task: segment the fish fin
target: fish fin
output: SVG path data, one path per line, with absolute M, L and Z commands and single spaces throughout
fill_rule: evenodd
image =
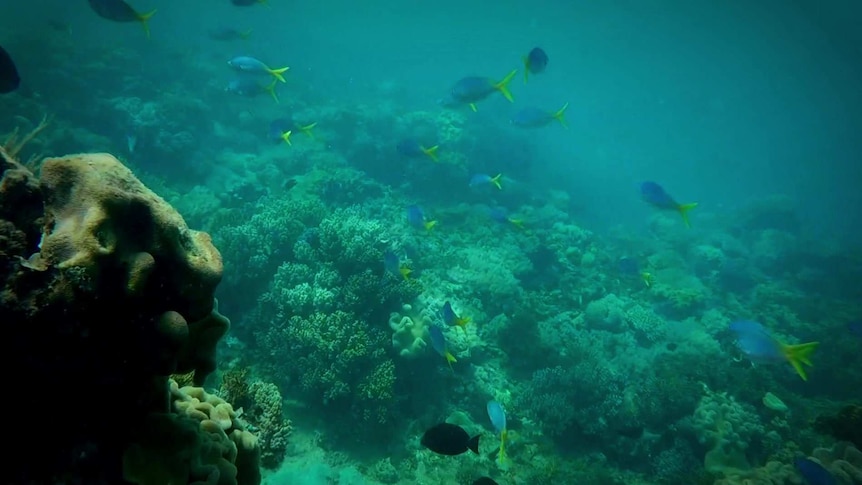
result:
M 440 145 L 434 145 L 434 146 L 426 148 L 427 147 L 420 147 L 421 151 L 426 155 L 430 157 L 434 162 L 439 162 L 436 152 L 438 150 L 439 146 Z
M 315 137 L 312 131 L 312 130 L 315 126 L 316 128 L 317 122 L 312 123 L 307 125 L 301 126 L 298 129 L 313 139 L 315 139 Z
M 495 89 L 499 90 L 504 97 L 511 102 L 514 102 L 513 97 L 511 93 L 508 88 L 509 82 L 513 79 L 517 72 L 517 69 L 510 71 L 504 79 L 494 85 Z
M 413 271 L 409 268 L 405 266 L 401 266 L 398 271 L 402 276 L 405 280 L 410 280 L 409 276 L 412 272 Z
M 482 435 L 477 435 L 475 436 L 469 440 L 468 445 L 467 445 L 470 450 L 477 454 L 479 454 L 479 444 L 480 436 Z
M 699 204 L 695 203 L 688 203 L 686 204 L 680 204 L 677 208 L 681 215 L 686 226 L 686 227 L 690 227 L 690 224 L 687 213 L 692 209 L 694 209 Z
M 150 37 L 150 32 L 148 22 L 151 17 L 156 13 L 157 9 L 151 11 L 143 14 L 137 13 L 136 15 L 137 19 L 141 22 L 145 32 L 146 38 L 149 39 Z
M 263 88 L 267 91 L 275 101 L 278 104 L 280 104 L 280 101 L 276 92 L 275 88 L 276 84 L 276 80 L 274 78 L 273 80 L 270 84 Z
M 278 81 L 282 82 L 286 82 L 285 78 L 283 77 L 283 73 L 287 72 L 289 69 L 289 67 L 282 67 L 284 68 L 274 69 L 267 69 L 268 72 L 275 77 Z
M 561 108 L 552 115 L 554 119 L 556 119 L 564 128 L 568 129 L 568 125 L 564 117 L 565 110 L 568 108 L 569 104 L 567 101 Z
M 490 183 L 497 187 L 498 189 L 502 190 L 501 179 L 502 173 L 501 173 L 490 179 Z
M 457 318 L 455 322 L 457 326 L 458 326 L 463 330 L 465 334 L 467 333 L 466 326 L 470 323 L 471 319 L 470 317 L 466 317 L 460 318 L 461 317 Z
M 524 84 L 527 84 L 530 64 L 529 58 L 528 56 L 524 56 L 522 57 L 524 68 L 525 68 L 524 75 Z
M 509 218 L 508 221 L 513 225 L 519 229 L 523 230 L 525 229 L 523 220 L 519 219 Z
M 500 446 L 498 456 L 498 461 L 501 465 L 505 462 L 506 458 L 505 444 L 507 439 L 507 430 L 504 429 L 501 433 L 500 440 Z
M 283 140 L 290 146 L 292 146 L 292 142 L 290 141 L 290 137 L 293 131 L 289 130 L 287 131 L 282 133 L 281 138 Z
M 475 104 L 476 103 L 470 103 L 469 105 L 471 109 L 473 112 L 477 112 L 477 108 Z
M 423 221 L 423 225 L 427 231 L 431 231 L 437 224 L 439 222 L 435 220 L 432 220 L 428 221 Z
M 810 357 L 819 344 L 819 342 L 808 342 L 810 343 L 797 344 L 793 345 L 781 344 L 781 352 L 790 363 L 803 381 L 807 381 L 807 375 L 802 365 L 813 366 Z

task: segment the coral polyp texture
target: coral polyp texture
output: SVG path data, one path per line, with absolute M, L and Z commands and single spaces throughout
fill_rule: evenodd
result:
M 195 382 L 201 383 L 215 368 L 215 346 L 229 327 L 229 320 L 217 312 L 213 295 L 222 275 L 221 257 L 207 234 L 192 230 L 169 204 L 147 188 L 118 160 L 109 154 L 85 154 L 46 159 L 41 165 L 40 178 L 0 149 L 3 173 L 0 183 L 0 320 L 4 325 L 4 341 L 15 353 L 3 352 L 8 386 L 20 398 L 16 405 L 18 418 L 9 424 L 16 435 L 54 436 L 44 441 L 38 453 L 12 451 L 9 459 L 18 462 L 21 475 L 10 477 L 12 483 L 57 483 L 70 476 L 87 477 L 87 483 L 118 483 L 124 449 L 153 416 L 170 415 L 168 374 L 194 372 Z M 63 432 L 56 433 L 57 423 L 43 417 L 57 414 L 57 406 L 62 406 Z

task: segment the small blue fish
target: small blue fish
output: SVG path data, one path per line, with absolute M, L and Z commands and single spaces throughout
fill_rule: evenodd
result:
M 654 182 L 648 181 L 642 183 L 640 188 L 642 199 L 646 202 L 660 209 L 678 211 L 681 215 L 686 227 L 690 227 L 687 212 L 697 206 L 697 203 L 693 203 L 681 204 L 677 202 L 658 184 Z
M 440 145 L 435 145 L 428 147 L 421 144 L 415 139 L 410 138 L 401 141 L 396 147 L 396 150 L 403 155 L 412 158 L 416 158 L 422 156 L 426 156 L 430 158 L 435 162 L 439 162 L 436 153 Z
M 812 366 L 810 357 L 820 342 L 812 342 L 792 345 L 784 344 L 776 339 L 759 323 L 751 321 L 737 321 L 730 324 L 730 330 L 736 334 L 738 348 L 753 362 L 768 364 L 789 362 L 803 380 L 807 382 L 807 375 L 802 365 Z
M 291 118 L 278 118 L 270 123 L 269 130 L 269 138 L 274 141 L 281 142 L 281 141 L 285 142 L 289 145 L 293 145 L 290 138 L 294 132 L 302 132 L 314 139 L 313 129 L 317 124 L 316 122 L 305 125 L 298 124 Z
M 234 94 L 245 97 L 253 98 L 265 93 L 268 93 L 279 104 L 279 99 L 275 90 L 276 82 L 274 79 L 269 85 L 263 85 L 257 80 L 249 77 L 241 76 L 230 81 L 224 91 Z
M 148 20 L 156 13 L 156 9 L 146 13 L 139 13 L 127 3 L 123 0 L 88 0 L 91 9 L 99 16 L 105 19 L 117 22 L 141 22 L 145 31 L 147 38 L 151 37 L 148 25 Z
M 289 70 L 289 67 L 285 67 L 276 69 L 271 68 L 259 60 L 249 56 L 239 56 L 228 61 L 228 65 L 239 71 L 258 74 L 267 74 L 271 75 L 281 82 L 286 82 L 286 81 L 282 74 Z
M 412 270 L 401 264 L 400 259 L 397 254 L 388 249 L 384 254 L 384 271 L 397 277 L 402 277 L 404 280 L 408 280 Z
M 487 403 L 486 407 L 489 418 L 496 432 L 500 434 L 500 447 L 498 457 L 499 462 L 503 463 L 506 457 L 505 450 L 505 445 L 507 438 L 507 427 L 505 411 L 499 402 L 492 400 Z
M 558 121 L 564 128 L 569 128 L 564 118 L 564 113 L 569 104 L 565 103 L 560 109 L 555 112 L 550 112 L 541 109 L 528 107 L 517 112 L 509 122 L 514 126 L 524 128 L 538 128 L 547 126 L 554 121 Z
M 795 467 L 806 481 L 810 485 L 837 485 L 838 483 L 832 474 L 821 465 L 807 458 L 797 458 L 794 462 Z
M 476 111 L 475 103 L 485 99 L 495 92 L 499 92 L 507 99 L 513 103 L 513 98 L 507 86 L 515 75 L 517 71 L 513 69 L 505 78 L 500 81 L 496 81 L 490 78 L 474 76 L 462 78 L 451 89 L 449 95 L 449 102 L 460 105 L 469 105 L 473 111 Z
M 529 73 L 538 74 L 542 72 L 546 69 L 549 59 L 544 50 L 539 47 L 534 47 L 527 56 L 524 56 L 523 61 L 525 68 L 525 72 L 524 83 L 527 83 Z
M 479 173 L 481 174 L 474 174 L 471 178 L 469 183 L 469 187 L 473 188 L 481 186 L 485 186 L 489 184 L 495 186 L 499 189 L 502 189 L 501 180 L 502 174 L 499 174 L 493 177 L 489 175 Z
M 524 229 L 523 220 L 515 218 L 510 217 L 505 208 L 497 207 L 490 209 L 489 214 L 490 218 L 495 221 L 499 223 L 506 224 L 511 224 L 520 229 Z
M 848 324 L 848 330 L 855 336 L 859 338 L 862 338 L 862 322 L 858 321 L 856 321 Z
M 438 221 L 434 220 L 427 220 L 423 211 L 418 205 L 412 205 L 407 208 L 407 218 L 409 223 L 415 227 L 422 228 L 429 231 L 435 227 Z
M 632 276 L 636 275 L 639 276 L 647 287 L 651 287 L 654 278 L 651 273 L 645 271 L 641 271 L 639 263 L 634 258 L 626 257 L 618 259 L 618 269 L 621 274 L 627 276 Z
M 432 347 L 439 355 L 445 358 L 451 370 L 452 368 L 452 363 L 457 361 L 455 357 L 448 351 L 447 343 L 444 335 L 441 329 L 435 325 L 431 325 L 428 329 Z
M 459 326 L 466 334 L 466 325 L 471 321 L 470 317 L 459 317 L 454 311 L 449 301 L 446 301 L 441 311 L 441 313 L 444 323 L 450 326 Z
M 224 26 L 218 26 L 207 31 L 208 37 L 213 40 L 226 42 L 240 40 L 246 40 L 250 37 L 252 30 L 248 29 L 241 31 L 232 27 Z

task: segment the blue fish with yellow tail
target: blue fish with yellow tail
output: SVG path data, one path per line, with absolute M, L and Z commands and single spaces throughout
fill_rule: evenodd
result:
M 662 210 L 672 210 L 680 213 L 686 226 L 690 228 L 690 225 L 687 213 L 698 205 L 697 203 L 691 203 L 681 204 L 677 202 L 658 184 L 654 182 L 648 181 L 642 183 L 640 187 L 642 200 Z
M 446 359 L 448 365 L 452 370 L 452 363 L 457 361 L 455 357 L 449 352 L 445 336 L 440 328 L 436 325 L 432 325 L 428 329 L 432 347 L 438 354 Z
M 507 439 L 507 424 L 505 411 L 500 403 L 494 400 L 492 400 L 487 403 L 486 409 L 491 422 L 496 431 L 500 436 L 500 447 L 498 456 L 498 460 L 501 464 L 506 460 L 505 446 Z
M 263 74 L 267 74 L 271 75 L 281 82 L 286 82 L 286 81 L 283 75 L 290 67 L 276 68 L 271 68 L 261 61 L 253 57 L 247 56 L 238 56 L 228 61 L 229 66 L 239 71 L 248 73 Z
M 448 326 L 457 326 L 461 328 L 466 334 L 466 325 L 471 321 L 470 317 L 459 317 L 454 311 L 449 301 L 446 301 L 443 306 L 441 312 L 443 320 Z
M 534 47 L 528 54 L 529 55 L 523 57 L 523 61 L 525 68 L 524 83 L 527 83 L 529 73 L 538 74 L 545 71 L 549 60 L 548 56 L 542 48 L 538 47 Z
M 502 189 L 501 180 L 502 174 L 498 174 L 493 177 L 487 174 L 479 173 L 481 174 L 474 174 L 471 178 L 469 182 L 469 187 L 473 188 L 488 185 L 492 185 L 501 190 Z
M 437 222 L 436 220 L 428 220 L 425 215 L 423 210 L 418 205 L 412 205 L 407 208 L 407 218 L 409 223 L 414 227 L 423 228 L 428 231 L 432 229 L 436 226 Z
M 532 107 L 525 108 L 517 112 L 509 122 L 514 126 L 524 128 L 537 128 L 544 127 L 555 121 L 559 122 L 564 128 L 569 128 L 564 118 L 564 114 L 569 105 L 567 101 L 561 108 L 554 112 Z
M 401 263 L 400 259 L 397 254 L 390 250 L 387 250 L 384 254 L 384 268 L 385 272 L 404 279 L 404 280 L 408 280 L 412 270 Z
M 499 81 L 486 77 L 472 76 L 463 78 L 456 83 L 451 89 L 447 101 L 452 104 L 468 105 L 475 113 L 476 109 L 475 103 L 483 100 L 495 92 L 500 92 L 509 102 L 514 102 L 513 97 L 507 86 L 518 71 L 513 69 L 506 77 Z
M 156 13 L 155 9 L 146 13 L 140 13 L 123 0 L 88 0 L 91 9 L 99 16 L 105 19 L 117 22 L 141 22 L 148 39 L 150 36 L 150 32 L 148 24 L 149 19 Z
M 420 144 L 417 139 L 409 138 L 398 143 L 396 150 L 401 154 L 407 157 L 414 158 L 426 156 L 435 162 L 439 162 L 439 160 L 436 153 L 439 148 L 439 145 L 427 146 Z
M 524 222 L 522 219 L 511 217 L 505 209 L 500 207 L 489 209 L 489 215 L 491 219 L 502 224 L 510 224 L 520 229 L 524 229 Z
M 796 372 L 805 382 L 808 378 L 803 365 L 813 366 L 810 357 L 820 342 L 812 342 L 800 344 L 785 344 L 773 337 L 764 326 L 759 323 L 751 321 L 737 321 L 730 324 L 730 329 L 736 336 L 736 342 L 738 347 L 752 362 L 768 364 L 789 362 Z

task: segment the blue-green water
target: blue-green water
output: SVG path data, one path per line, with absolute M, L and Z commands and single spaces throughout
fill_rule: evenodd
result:
M 154 10 L 148 39 L 138 22 L 117 23 L 98 17 L 85 2 L 44 1 L 0 4 L 0 43 L 17 62 L 23 86 L 0 98 L 0 133 L 26 132 L 46 113 L 51 124 L 19 153 L 17 158 L 109 151 L 183 215 L 190 228 L 209 232 L 225 263 L 216 299 L 232 328 L 218 345 L 217 369 L 203 383 L 208 393 L 227 399 L 258 438 L 264 484 L 465 484 L 487 475 L 501 484 L 803 483 L 793 459 L 811 456 L 843 484 L 862 483 L 860 395 L 862 352 L 862 195 L 862 89 L 862 9 L 856 2 L 702 1 L 537 2 L 285 2 L 236 8 L 227 1 L 135 0 L 139 13 Z M 439 456 L 419 444 L 425 430 L 444 420 L 481 435 L 479 455 Z M 460 78 L 476 75 L 499 81 L 515 68 L 511 103 L 496 91 L 471 108 L 440 106 Z M 227 62 L 242 54 L 288 70 L 274 87 L 278 103 L 263 89 L 273 77 L 252 78 L 258 97 L 225 90 L 239 75 Z M 730 324 L 741 319 L 761 322 L 780 357 L 767 363 L 744 353 Z M 555 111 L 566 102 L 565 122 L 530 130 L 512 126 L 510 119 L 523 107 Z M 656 181 L 680 204 L 693 203 L 687 228 L 675 207 L 661 209 L 640 197 L 644 181 Z M 5 292 L 16 293 L 12 269 L 31 254 L 0 238 Z M 500 437 L 485 412 L 489 399 L 502 403 L 508 418 L 504 461 L 497 458 Z M 818 341 L 804 380 L 794 371 L 787 345 Z M 522 57 L 538 45 L 548 53 L 548 68 L 524 81 Z M 290 145 L 269 135 L 273 120 L 292 118 Z M 447 365 L 428 333 L 439 326 L 454 361 Z M 440 316 L 447 300 L 457 315 L 471 319 L 461 330 Z M 437 159 L 399 149 L 408 140 L 435 149 Z M 244 34 L 232 40 L 215 40 L 210 32 L 223 27 Z M 432 230 L 407 218 L 415 204 Z M 477 173 L 499 178 L 500 185 L 470 182 Z M 156 484 L 127 472 L 120 474 L 130 483 Z M 91 467 L 124 468 L 108 459 Z

